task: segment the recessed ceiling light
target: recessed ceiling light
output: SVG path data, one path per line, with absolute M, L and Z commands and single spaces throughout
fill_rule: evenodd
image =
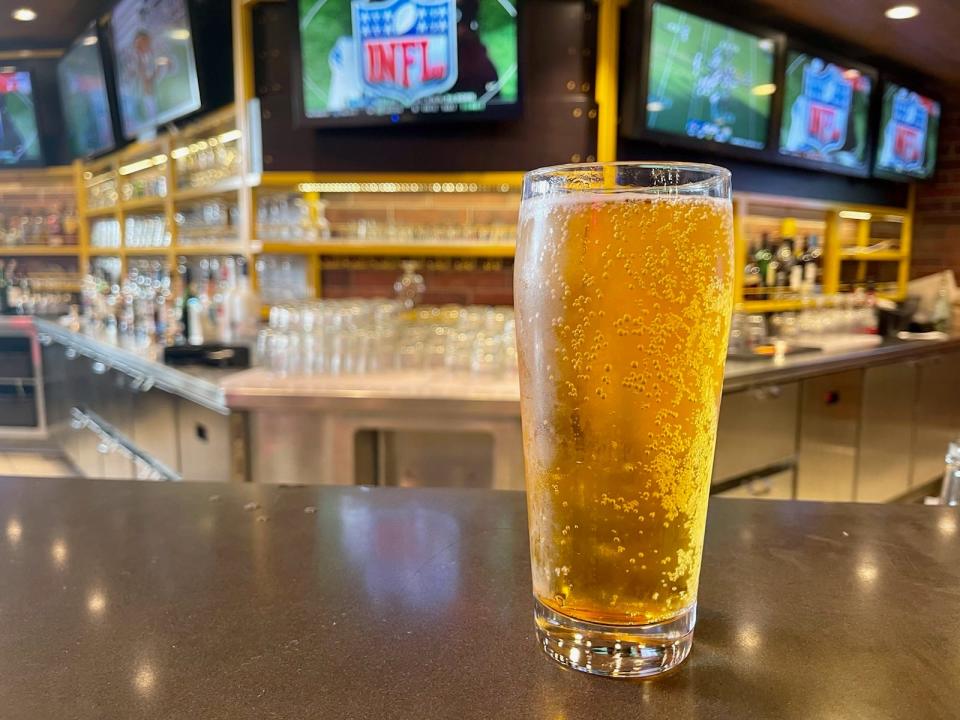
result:
M 87 46 L 92 46 L 98 44 L 98 39 L 96 35 L 89 35 L 82 40 L 82 45 Z
M 37 18 L 37 14 L 33 9 L 26 7 L 21 7 L 12 11 L 11 16 L 15 21 L 28 22 L 35 20 Z
M 885 16 L 890 19 L 899 20 L 911 19 L 919 15 L 920 11 L 916 5 L 908 4 L 903 4 L 888 8 L 885 12 Z

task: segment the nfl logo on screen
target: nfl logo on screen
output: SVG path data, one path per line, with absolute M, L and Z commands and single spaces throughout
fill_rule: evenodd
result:
M 922 169 L 924 158 L 924 143 L 927 131 L 928 111 L 916 93 L 900 89 L 894 98 L 892 121 L 894 136 L 892 145 L 894 157 L 894 165 L 910 171 L 917 171 Z
M 791 122 L 786 148 L 795 152 L 812 152 L 823 154 L 842 148 L 846 144 L 848 122 L 853 100 L 853 86 L 838 66 L 815 59 L 803 71 L 802 93 L 796 98 L 790 110 Z
M 457 60 L 457 19 L 456 0 L 391 0 L 377 1 L 353 0 L 352 4 L 352 28 L 361 82 L 366 95 L 391 99 L 409 107 L 422 98 L 447 92 L 456 82 L 458 73 Z
M 807 141 L 818 152 L 826 152 L 843 147 L 845 143 L 847 126 L 852 98 L 852 88 L 837 65 L 829 64 L 821 70 L 814 63 L 804 69 L 804 94 L 807 99 Z

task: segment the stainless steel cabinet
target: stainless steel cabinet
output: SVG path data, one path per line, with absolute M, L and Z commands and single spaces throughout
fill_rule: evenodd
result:
M 926 484 L 942 475 L 946 450 L 949 442 L 960 435 L 960 351 L 922 359 L 917 364 L 916 406 L 913 449 L 913 467 L 911 477 L 911 486 L 918 486 Z
M 862 391 L 862 370 L 851 370 L 803 380 L 801 399 L 801 411 L 798 449 L 797 500 L 853 501 Z
M 178 399 L 178 430 L 180 454 L 180 474 L 184 480 L 228 482 L 233 478 L 233 465 L 230 417 L 213 411 L 183 399 Z
M 750 479 L 739 485 L 730 489 L 717 493 L 717 496 L 750 499 L 788 500 L 794 498 L 794 471 L 790 469 L 781 471 L 764 477 Z
M 178 420 L 177 413 L 178 398 L 162 390 L 154 388 L 146 390 L 137 390 L 133 396 L 133 426 L 132 439 L 134 444 L 175 472 L 180 473 Z
M 864 370 L 855 500 L 865 502 L 884 502 L 905 494 L 909 488 L 913 429 L 913 420 L 916 383 L 916 368 L 914 363 L 906 362 L 870 367 Z
M 713 472 L 713 484 L 794 459 L 796 451 L 799 384 L 794 382 L 782 385 L 772 385 L 728 393 L 722 399 Z

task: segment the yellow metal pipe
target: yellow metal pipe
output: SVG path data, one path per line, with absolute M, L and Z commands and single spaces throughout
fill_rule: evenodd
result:
M 619 54 L 620 10 L 623 4 L 623 0 L 597 0 L 598 8 L 598 36 L 596 66 L 595 97 L 598 107 L 598 129 L 597 160 L 602 162 L 616 160 L 618 120 L 618 78 Z

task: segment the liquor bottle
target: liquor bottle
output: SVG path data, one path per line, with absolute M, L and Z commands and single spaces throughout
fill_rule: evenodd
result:
M 71 239 L 70 243 L 77 243 L 76 237 L 78 233 L 79 223 L 75 208 L 72 206 L 65 210 L 62 222 L 62 227 L 63 233 L 66 237 Z
M 0 261 L 0 315 L 8 314 L 8 299 L 7 288 L 6 269 L 4 263 Z
M 770 287 L 772 278 L 770 276 L 770 265 L 773 259 L 773 253 L 770 247 L 769 237 L 769 233 L 762 233 L 760 245 L 754 256 L 754 260 L 758 268 L 760 280 L 760 285 L 764 287 Z M 763 292 L 758 299 L 766 299 L 767 295 Z
M 58 246 L 63 244 L 63 230 L 62 226 L 63 206 L 57 208 L 51 208 L 49 213 L 46 218 L 46 237 L 48 244 Z
M 230 294 L 228 300 L 230 306 L 229 313 L 231 342 L 251 342 L 256 338 L 260 313 L 260 303 L 258 298 L 251 288 L 249 273 L 249 265 L 244 262 L 240 262 L 240 272 L 235 288 Z
M 775 255 L 775 259 L 778 265 L 776 273 L 776 283 L 777 287 L 784 288 L 788 287 L 794 262 L 793 243 L 793 239 L 784 237 Z
M 791 265 L 788 283 L 792 293 L 799 293 L 803 282 L 803 272 L 802 257 L 805 251 L 805 243 L 803 237 L 797 237 L 794 242 L 793 255 L 793 264 Z
M 748 300 L 761 299 L 760 289 L 762 284 L 761 279 L 761 272 L 756 257 L 759 250 L 759 245 L 753 242 L 747 257 L 748 262 L 744 268 L 743 279 L 744 299 Z
M 188 344 L 199 345 L 203 343 L 201 324 L 202 307 L 194 285 L 191 268 L 187 266 L 184 270 L 183 275 L 184 292 L 182 297 L 181 310 L 181 321 L 182 336 Z
M 952 307 L 950 297 L 950 291 L 947 276 L 943 274 L 940 284 L 931 319 L 935 329 L 941 332 L 949 332 L 952 324 Z
M 803 284 L 812 289 L 816 286 L 820 273 L 820 256 L 824 253 L 820 248 L 820 242 L 816 235 L 807 235 L 807 246 L 799 260 L 803 266 Z

